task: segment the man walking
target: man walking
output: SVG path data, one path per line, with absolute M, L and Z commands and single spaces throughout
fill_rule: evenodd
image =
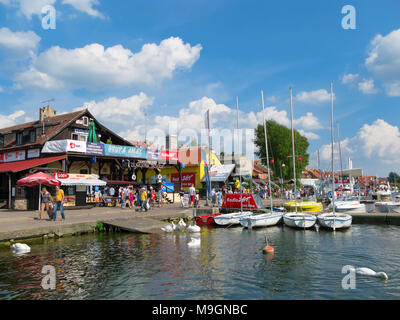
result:
M 189 195 L 190 203 L 190 207 L 193 207 L 194 205 L 196 193 L 196 191 L 193 183 L 192 185 L 189 189 Z
M 142 192 L 140 196 L 142 209 L 142 212 L 144 208 L 146 212 L 148 211 L 147 206 L 147 193 L 145 187 L 144 189 L 143 187 Z
M 60 208 L 60 211 L 63 221 L 65 221 L 64 210 L 63 206 L 65 199 L 64 195 L 64 191 L 58 186 L 56 186 L 56 200 L 54 206 L 53 220 L 56 221 L 56 219 L 58 208 Z

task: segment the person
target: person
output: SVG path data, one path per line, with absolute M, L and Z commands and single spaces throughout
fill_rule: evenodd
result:
M 134 208 L 134 205 L 135 201 L 133 192 L 132 187 L 129 187 L 129 207 L 130 209 Z
M 235 182 L 235 193 L 240 192 L 240 187 L 241 187 L 239 179 L 238 178 Z
M 114 197 L 115 193 L 115 191 L 114 187 L 111 186 L 109 190 L 109 193 L 110 197 Z
M 213 188 L 211 192 L 212 208 L 215 204 L 216 206 L 217 199 L 217 195 L 215 189 Z
M 53 220 L 56 221 L 56 219 L 58 208 L 60 208 L 60 211 L 63 221 L 65 221 L 64 209 L 63 205 L 65 200 L 64 191 L 58 186 L 56 186 L 56 198 L 54 206 Z
M 154 208 L 156 200 L 156 195 L 155 190 L 151 188 L 150 197 L 151 207 Z
M 192 185 L 189 189 L 189 195 L 190 203 L 190 207 L 193 207 L 194 205 L 195 198 L 196 194 L 196 191 L 193 183 Z
M 143 188 L 142 191 L 140 198 L 141 202 L 142 212 L 143 210 L 144 208 L 146 212 L 148 211 L 147 206 L 147 193 L 145 188 Z
M 125 204 L 125 199 L 124 188 L 122 187 L 120 187 L 119 192 L 119 202 L 121 206 L 121 208 L 123 208 Z
M 161 207 L 162 206 L 163 198 L 162 188 L 160 186 L 160 189 L 158 191 L 158 207 Z
M 38 220 L 43 220 L 43 216 L 44 212 L 45 209 L 50 219 L 50 221 L 53 220 L 53 216 L 51 213 L 51 209 L 50 205 L 54 204 L 53 203 L 53 200 L 50 193 L 49 193 L 45 187 L 43 189 L 42 187 L 41 198 L 41 210 L 39 215 Z
M 219 208 L 222 204 L 222 191 L 220 190 L 218 190 L 217 194 L 218 206 Z

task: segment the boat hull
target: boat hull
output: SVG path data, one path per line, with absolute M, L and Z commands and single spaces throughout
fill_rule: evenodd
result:
M 353 202 L 355 203 L 346 203 L 335 205 L 335 211 L 339 213 L 366 213 L 367 211 L 365 204 L 361 204 L 357 202 Z
M 284 224 L 290 227 L 295 228 L 300 228 L 305 229 L 310 228 L 314 226 L 317 220 L 316 216 L 310 214 L 300 213 L 288 213 L 283 216 L 283 218 Z
M 322 226 L 320 227 L 331 229 L 341 229 L 348 228 L 351 226 L 352 222 L 352 218 L 350 215 L 344 214 L 339 214 L 328 213 L 318 216 L 318 223 Z
M 217 216 L 221 215 L 221 213 L 216 213 L 218 214 L 213 214 L 205 215 L 197 217 L 194 218 L 198 226 L 210 225 L 214 225 L 216 224 L 214 218 Z
M 376 202 L 375 205 L 376 212 L 383 213 L 400 213 L 400 203 L 387 202 Z
M 284 214 L 280 213 L 265 213 L 267 214 L 256 215 L 240 219 L 240 223 L 242 227 L 251 229 L 252 228 L 261 227 L 265 227 L 277 225 L 281 220 Z
M 299 202 L 295 205 L 293 201 L 291 201 L 284 204 L 285 209 L 289 212 L 296 212 L 296 205 L 297 207 L 297 211 L 298 213 L 319 214 L 323 212 L 323 207 L 322 203 L 314 202 L 316 201 L 304 202 Z
M 214 221 L 217 225 L 221 226 L 234 225 L 238 225 L 240 224 L 240 220 L 241 218 L 245 218 L 253 215 L 253 213 L 251 212 L 240 212 L 236 213 L 224 214 L 214 217 Z

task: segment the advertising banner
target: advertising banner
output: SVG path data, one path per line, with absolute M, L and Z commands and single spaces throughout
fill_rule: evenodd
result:
M 162 183 L 161 187 L 162 191 L 162 192 L 173 193 L 174 191 L 174 183 Z
M 196 181 L 196 173 L 194 172 L 190 172 L 192 173 L 182 173 L 182 187 L 186 188 L 187 187 L 191 187 L 193 183 L 194 185 Z M 172 173 L 171 176 L 171 182 L 175 183 L 179 183 L 179 173 Z
M 235 168 L 235 164 L 230 164 L 228 165 L 216 165 L 212 166 L 209 172 L 210 180 L 213 182 L 224 182 L 227 180 L 234 169 Z
M 145 148 L 137 147 L 121 146 L 106 144 L 104 145 L 105 149 L 105 155 L 110 156 L 120 157 L 131 158 L 135 158 L 146 159 L 146 150 Z
M 160 160 L 161 158 L 161 150 L 159 149 L 147 149 L 146 158 L 149 160 Z
M 98 143 L 93 143 L 87 142 L 86 151 L 87 154 L 94 155 L 104 155 L 105 153 L 105 151 L 104 144 Z
M 40 149 L 31 149 L 33 150 L 28 150 L 27 153 L 27 158 L 30 159 L 35 158 L 39 158 L 40 156 Z
M 177 152 L 166 150 L 162 150 L 161 153 L 161 159 L 163 160 L 174 161 L 178 161 L 179 159 L 179 153 Z
M 22 161 L 26 159 L 25 154 L 25 150 L 23 151 L 19 151 L 7 153 L 4 154 L 4 162 L 11 162 L 18 161 Z
M 249 194 L 226 194 L 224 202 L 222 206 L 222 208 L 231 208 L 240 209 L 241 207 L 241 199 L 243 204 L 243 209 L 259 209 L 263 208 L 263 207 L 260 196 Z
M 67 144 L 66 151 L 69 152 L 73 152 L 86 153 L 86 142 L 82 141 L 71 140 L 67 140 Z

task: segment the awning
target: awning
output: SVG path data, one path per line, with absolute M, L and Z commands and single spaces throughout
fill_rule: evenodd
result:
M 112 181 L 108 180 L 110 181 L 106 181 L 107 185 L 137 185 L 138 183 L 139 182 L 133 181 L 114 181 L 114 180 Z
M 0 166 L 0 173 L 8 172 L 12 172 L 14 173 L 22 171 L 36 167 L 46 164 L 61 160 L 67 158 L 67 155 L 63 155 L 61 156 L 51 157 L 20 161 L 7 163 L 1 163 Z
M 60 173 L 55 173 L 57 174 L 53 174 L 53 175 L 56 179 L 60 181 L 62 186 L 104 186 L 106 185 L 106 181 L 100 180 L 97 175 L 76 174 Z
M 228 165 L 216 165 L 212 166 L 209 172 L 211 182 L 224 182 L 228 179 L 235 167 L 235 164 L 230 164 Z M 205 182 L 205 176 L 202 181 L 203 182 Z

